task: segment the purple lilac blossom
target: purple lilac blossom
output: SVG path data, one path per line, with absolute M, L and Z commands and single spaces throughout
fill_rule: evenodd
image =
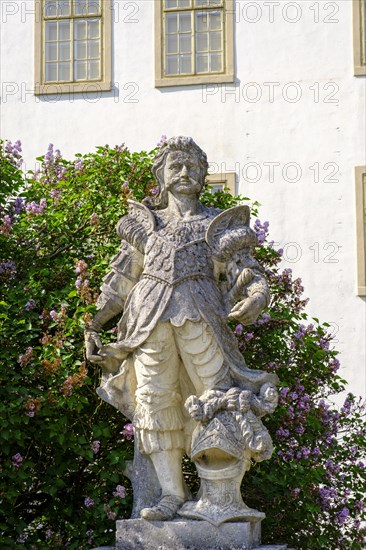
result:
M 20 453 L 16 453 L 16 454 L 12 456 L 12 463 L 13 467 L 18 468 L 20 467 L 22 462 L 23 462 L 23 457 Z
M 84 160 L 83 158 L 79 158 L 76 162 L 75 160 L 75 168 L 76 170 L 80 170 L 81 171 L 84 167 Z
M 76 262 L 75 269 L 75 273 L 80 274 L 87 270 L 87 263 L 83 260 L 79 260 Z
M 238 335 L 239 337 L 243 332 L 243 326 L 242 324 L 238 324 L 235 328 L 234 330 L 234 334 Z
M 285 429 L 281 427 L 276 432 L 277 437 L 282 438 L 288 438 L 290 435 L 290 433 L 288 429 Z
M 46 198 L 42 198 L 44 199 L 41 199 L 39 204 L 34 201 L 31 202 L 26 204 L 25 207 L 26 213 L 29 215 L 42 215 L 47 206 Z
M 339 512 L 337 516 L 337 520 L 340 525 L 342 525 L 344 524 L 346 520 L 350 515 L 349 509 L 347 507 L 343 507 L 341 511 Z
M 0 262 L 0 275 L 4 275 L 8 278 L 11 279 L 15 277 L 16 271 L 16 265 L 14 261 L 10 260 L 11 261 L 4 262 Z
M 14 212 L 17 214 L 19 214 L 22 210 L 24 207 L 24 202 L 22 198 L 21 197 L 17 197 L 14 202 L 13 204 Z
M 84 501 L 84 505 L 88 508 L 89 508 L 93 506 L 94 506 L 94 500 L 87 496 L 88 497 L 85 497 Z
M 54 322 L 58 322 L 59 320 L 59 316 L 57 312 L 53 309 L 54 310 L 51 310 L 49 314 L 51 318 Z
M 10 234 L 11 233 L 12 221 L 9 215 L 5 215 L 2 220 L 2 224 L 0 227 L 0 232 L 5 236 Z
M 253 325 L 262 325 L 267 323 L 271 321 L 271 316 L 267 313 L 263 313 L 258 320 L 253 323 Z
M 100 448 L 100 441 L 98 440 L 92 441 L 91 448 L 94 454 L 97 454 L 99 452 Z
M 126 495 L 126 492 L 125 487 L 121 485 L 117 485 L 116 488 L 117 489 L 113 492 L 113 496 L 124 499 Z
M 54 204 L 58 204 L 61 198 L 61 190 L 57 188 L 50 190 L 50 196 L 54 203 Z
M 134 436 L 134 428 L 132 424 L 133 423 L 129 423 L 125 425 L 123 431 L 121 432 L 124 437 L 129 440 L 131 440 Z
M 259 245 L 263 244 L 268 234 L 269 223 L 270 222 L 266 221 L 262 224 L 260 220 L 256 219 L 254 226 L 254 230 L 257 236 L 257 240 L 258 244 Z
M 5 146 L 4 148 L 6 155 L 6 156 L 11 164 L 19 169 L 22 164 L 21 154 L 20 154 L 22 150 L 21 146 L 21 142 L 22 141 L 18 140 L 13 144 L 11 141 L 7 141 Z
M 44 157 L 44 163 L 47 169 L 48 166 L 49 167 L 53 160 L 53 145 L 51 142 L 48 146 L 47 152 L 46 153 Z
M 36 307 L 36 303 L 34 299 L 29 299 L 25 306 L 24 306 L 26 310 L 30 311 L 34 309 Z
M 28 364 L 32 361 L 33 357 L 33 349 L 31 346 L 27 348 L 25 354 L 20 355 L 18 359 L 18 361 L 22 367 L 26 366 Z
M 164 133 L 163 136 L 162 134 L 158 143 L 157 142 L 157 147 L 161 147 L 167 139 L 167 137 Z

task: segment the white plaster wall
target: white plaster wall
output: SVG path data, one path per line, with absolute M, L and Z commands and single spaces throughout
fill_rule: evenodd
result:
M 32 94 L 34 25 L 33 0 L 1 1 L 2 34 L 1 39 L 2 116 L 1 135 L 11 140 L 21 139 L 28 169 L 32 167 L 35 158 L 46 151 L 49 142 L 53 142 L 66 156 L 92 150 L 95 145 L 125 143 L 132 149 L 152 149 L 162 135 L 191 135 L 207 152 L 213 170 L 237 171 L 239 192 L 262 203 L 260 219 L 269 220 L 271 237 L 286 249 L 284 265 L 292 267 L 296 276 L 302 276 L 306 295 L 310 297 L 308 313 L 331 323 L 341 352 L 342 374 L 349 382 L 349 389 L 357 394 L 366 395 L 366 299 L 356 296 L 356 267 L 354 167 L 365 164 L 365 77 L 353 77 L 352 20 L 352 4 L 350 0 L 281 2 L 247 1 L 236 2 L 236 84 L 158 89 L 154 88 L 153 0 L 115 0 L 113 35 L 113 91 L 95 99 L 92 95 L 70 97 L 66 96 L 37 98 Z M 296 163 L 300 175 L 297 182 L 294 170 L 282 173 L 287 163 Z M 277 163 L 271 178 L 270 168 L 262 163 Z M 319 164 L 319 181 L 315 181 L 315 163 Z M 298 101 L 291 101 L 298 93 Z M 270 9 L 274 10 L 271 23 Z

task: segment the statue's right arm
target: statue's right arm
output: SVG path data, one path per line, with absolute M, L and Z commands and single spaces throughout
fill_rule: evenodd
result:
M 100 295 L 97 302 L 98 311 L 85 330 L 86 352 L 87 357 L 90 361 L 98 363 L 102 361 L 102 357 L 97 354 L 98 350 L 102 345 L 98 334 L 105 324 L 114 317 L 122 312 L 128 295 L 138 281 L 143 269 L 143 255 L 135 247 L 124 241 L 119 252 L 113 259 L 111 263 L 111 270 L 103 280 Z

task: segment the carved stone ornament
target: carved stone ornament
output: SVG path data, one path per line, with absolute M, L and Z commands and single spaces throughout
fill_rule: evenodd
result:
M 98 304 L 99 309 L 85 334 L 87 358 L 102 367 L 102 376 L 98 395 L 123 413 L 133 424 L 135 431 L 135 457 L 126 474 L 131 478 L 134 491 L 133 517 L 166 522 L 179 516 L 207 521 L 215 526 L 232 521 L 259 521 L 265 515 L 246 506 L 242 499 L 240 489 L 241 480 L 253 461 L 268 459 L 272 453 L 271 437 L 261 421 L 262 416 L 273 412 L 277 404 L 277 375 L 247 367 L 231 329 L 227 325 L 228 318 L 247 325 L 253 323 L 269 302 L 270 296 L 263 269 L 251 254 L 257 237 L 249 225 L 250 212 L 248 206 L 238 206 L 225 211 L 205 206 L 197 200 L 204 186 L 208 166 L 206 156 L 190 137 L 174 137 L 163 143 L 155 159 L 153 169 L 160 191 L 154 203 L 140 204 L 130 201 L 129 213 L 119 221 L 117 229 L 122 248 L 111 263 L 111 270 L 104 279 Z M 201 488 L 196 498 L 192 498 L 182 478 L 181 461 L 185 452 L 195 464 L 201 481 Z M 107 322 L 119 315 L 117 341 L 102 346 L 98 333 Z

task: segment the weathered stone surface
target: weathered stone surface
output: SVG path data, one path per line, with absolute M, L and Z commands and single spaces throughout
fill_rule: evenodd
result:
M 224 211 L 206 206 L 197 199 L 204 188 L 208 165 L 206 155 L 191 138 L 179 136 L 165 141 L 159 149 L 152 168 L 159 189 L 155 199 L 142 203 L 129 201 L 129 213 L 118 222 L 117 231 L 121 239 L 120 251 L 111 263 L 111 272 L 104 278 L 97 312 L 87 328 L 85 337 L 87 359 L 102 367 L 101 384 L 97 391 L 101 398 L 118 409 L 132 422 L 135 429 L 135 457 L 132 468 L 126 471 L 134 490 L 133 518 L 140 517 L 150 521 L 171 521 L 179 514 L 185 518 L 209 522 L 213 544 L 217 544 L 218 526 L 225 522 L 237 522 L 244 531 L 264 517 L 261 512 L 250 508 L 243 502 L 240 489 L 243 476 L 253 462 L 270 459 L 273 449 L 271 438 L 261 419 L 264 415 L 273 413 L 278 403 L 277 374 L 247 367 L 227 319 L 247 325 L 253 324 L 270 300 L 269 290 L 264 271 L 252 253 L 258 239 L 249 225 L 250 211 L 249 206 L 239 205 Z M 196 500 L 192 500 L 184 484 L 181 462 L 185 452 L 195 464 L 202 484 Z M 115 315 L 120 315 L 116 342 L 103 345 L 98 333 Z M 179 539 L 181 522 L 177 522 L 171 536 Z M 159 546 L 156 538 L 154 550 Z
M 138 520 L 125 520 L 117 521 L 116 542 L 116 550 L 246 550 L 250 550 L 260 544 L 260 522 L 251 523 L 247 522 L 225 523 L 218 528 L 205 521 L 165 521 L 149 522 L 138 518 Z

